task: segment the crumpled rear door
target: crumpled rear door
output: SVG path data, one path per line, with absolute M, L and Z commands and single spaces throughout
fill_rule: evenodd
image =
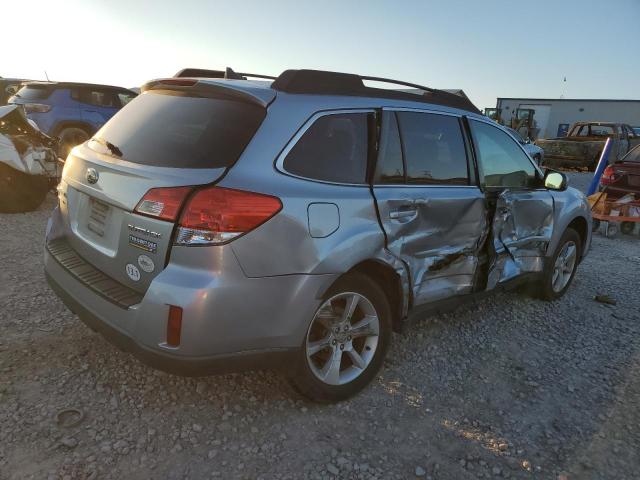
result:
M 553 230 L 554 214 L 554 204 L 552 195 L 546 190 L 505 190 L 497 197 L 495 213 L 492 224 L 492 238 L 495 255 L 490 265 L 487 288 L 491 289 L 498 283 L 508 280 L 524 273 L 542 271 L 544 264 L 544 260 Z

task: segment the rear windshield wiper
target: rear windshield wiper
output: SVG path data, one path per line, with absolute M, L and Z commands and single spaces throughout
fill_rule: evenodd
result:
M 122 157 L 123 154 L 119 147 L 118 147 L 112 143 L 104 139 L 98 137 L 94 137 L 91 139 L 107 147 L 112 154 L 118 157 Z

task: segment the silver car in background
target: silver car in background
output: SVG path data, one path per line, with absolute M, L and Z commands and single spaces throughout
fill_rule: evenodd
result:
M 522 147 L 536 163 L 540 166 L 543 164 L 544 156 L 544 150 L 536 144 L 532 143 L 530 139 L 528 138 L 525 139 L 518 131 L 509 127 L 505 127 L 512 135 L 521 145 Z
M 46 229 L 45 269 L 48 282 L 71 310 L 96 331 L 149 364 L 173 372 L 193 375 L 247 368 L 284 367 L 298 391 L 317 401 L 340 401 L 364 388 L 380 369 L 392 335 L 408 318 L 449 307 L 488 291 L 527 281 L 547 300 L 564 295 L 590 245 L 591 215 L 584 195 L 567 186 L 565 175 L 540 169 L 506 130 L 485 117 L 466 99 L 436 90 L 387 79 L 373 79 L 422 89 L 423 95 L 366 87 L 363 81 L 373 77 L 309 70 L 288 70 L 273 81 L 246 80 L 247 74 L 226 73 L 225 78 L 203 78 L 200 71 L 150 82 L 88 142 L 75 148 L 68 157 L 58 190 L 59 200 Z

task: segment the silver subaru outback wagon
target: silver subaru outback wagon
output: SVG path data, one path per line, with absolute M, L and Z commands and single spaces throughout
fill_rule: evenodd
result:
M 422 94 L 365 86 L 373 77 L 309 70 L 289 70 L 273 80 L 257 81 L 228 71 L 224 79 L 212 71 L 203 79 L 197 71 L 151 82 L 91 139 L 73 150 L 66 161 L 57 204 L 46 231 L 45 268 L 49 284 L 75 314 L 114 343 L 157 368 L 183 374 L 202 374 L 246 368 L 283 367 L 300 393 L 318 401 L 337 401 L 358 392 L 370 382 L 381 366 L 393 334 L 408 318 L 467 300 L 491 290 L 527 281 L 542 297 L 552 301 L 565 293 L 590 245 L 591 214 L 583 194 L 569 187 L 563 173 L 540 169 L 506 130 L 482 115 L 467 99 L 429 88 L 386 79 L 373 79 L 422 89 Z

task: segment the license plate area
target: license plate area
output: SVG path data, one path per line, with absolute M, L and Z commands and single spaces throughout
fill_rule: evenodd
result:
M 90 197 L 90 201 L 87 224 L 87 229 L 99 237 L 104 237 L 107 226 L 109 222 L 111 211 L 111 207 L 107 204 Z
M 631 186 L 635 186 L 640 187 L 640 175 L 628 175 L 628 184 Z

